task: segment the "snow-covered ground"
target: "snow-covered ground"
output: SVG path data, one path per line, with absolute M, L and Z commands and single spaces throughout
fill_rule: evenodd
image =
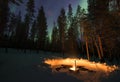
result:
M 43 64 L 44 59 L 51 57 L 55 57 L 59 54 L 49 52 L 45 52 L 41 51 L 38 53 L 35 52 L 37 51 L 31 51 L 31 53 L 28 49 L 26 53 L 24 53 L 20 50 L 18 51 L 13 49 L 9 49 L 7 54 L 4 51 L 4 49 L 0 49 L 0 82 L 83 82 L 83 80 L 77 79 L 78 78 L 72 76 L 65 73 L 52 73 L 52 71 L 47 65 Z M 120 71 L 118 71 L 120 70 L 116 71 L 112 73 L 107 77 L 103 78 L 100 79 L 100 82 L 120 82 Z M 89 82 L 93 82 L 94 81 L 90 81 L 86 80 Z M 76 75 L 77 77 L 77 74 Z

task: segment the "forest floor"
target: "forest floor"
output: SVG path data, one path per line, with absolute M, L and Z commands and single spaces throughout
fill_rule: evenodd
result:
M 48 66 L 43 63 L 45 59 L 50 58 L 54 57 L 53 58 L 57 57 L 58 54 L 57 53 L 47 52 L 40 51 L 39 53 L 36 53 L 36 51 L 31 51 L 31 53 L 28 49 L 25 54 L 24 52 L 23 54 L 23 51 L 19 50 L 9 49 L 7 54 L 6 52 L 5 54 L 5 50 L 4 49 L 0 49 L 0 82 L 56 82 L 56 81 L 58 82 L 94 82 L 94 80 L 85 80 L 83 81 L 81 78 L 81 80 L 76 78 L 76 77 L 71 76 L 73 75 L 69 75 L 66 73 L 52 73 L 52 71 Z M 112 73 L 108 76 L 104 78 L 101 78 L 97 81 L 95 82 L 120 82 L 120 71 L 118 70 Z M 78 74 L 74 73 L 76 76 L 80 76 Z

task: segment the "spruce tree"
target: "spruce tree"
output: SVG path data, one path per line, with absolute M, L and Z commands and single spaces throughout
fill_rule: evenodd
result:
M 38 12 L 37 20 L 36 24 L 37 22 L 37 26 L 38 34 L 37 35 L 38 39 L 37 44 L 38 42 L 38 48 L 44 50 L 46 46 L 45 43 L 46 45 L 45 41 L 46 43 L 47 33 L 47 23 L 44 10 L 43 6 L 42 5 Z
M 54 24 L 52 32 L 52 36 L 51 37 L 52 41 L 51 39 L 52 45 L 52 50 L 55 51 L 59 51 L 59 34 L 58 29 L 55 23 L 54 22 Z
M 94 45 L 95 45 L 98 52 L 99 56 L 101 56 L 101 58 L 99 57 L 101 60 L 104 56 L 108 57 L 106 56 L 108 55 L 104 55 L 104 52 L 111 54 L 112 54 L 111 50 L 114 50 L 115 46 L 115 40 L 116 36 L 115 38 L 116 34 L 115 31 L 113 27 L 114 27 L 114 25 L 113 21 L 116 21 L 112 18 L 114 18 L 113 14 L 112 16 L 109 10 L 109 6 L 110 0 L 103 0 L 105 1 L 99 0 L 88 0 L 88 5 L 89 3 L 88 10 L 89 14 L 88 15 L 89 21 L 91 25 L 91 30 L 94 30 L 94 34 L 92 35 L 94 35 L 93 40 L 94 38 Z M 111 55 L 108 56 L 111 57 Z
M 67 18 L 67 22 L 68 28 L 69 28 L 72 22 L 73 18 L 73 13 L 71 4 L 69 4 L 68 9 Z
M 22 19 L 21 14 L 21 12 L 19 12 L 19 14 L 17 16 L 17 22 L 15 32 L 15 41 L 16 47 L 20 48 L 20 46 L 24 38 L 23 39 L 24 33 L 23 34 L 24 31 L 22 29 L 22 25 L 23 27 L 22 22 L 21 17 Z M 19 43 L 19 44 L 18 45 L 18 43 Z
M 5 30 L 6 30 L 8 25 L 7 24 L 9 20 L 9 13 L 10 15 L 9 8 L 9 4 L 12 3 L 17 5 L 23 2 L 21 1 L 23 0 L 0 0 L 0 40 L 2 40 L 2 38 L 4 35 Z
M 35 20 L 32 25 L 31 32 L 31 39 L 33 43 L 35 40 L 35 36 L 37 31 L 36 30 L 36 20 Z
M 35 7 L 34 0 L 29 0 L 26 5 L 27 8 L 26 9 L 27 13 L 26 13 L 24 21 L 25 23 L 26 32 L 25 36 L 27 36 L 24 38 L 28 39 L 30 35 L 30 33 L 29 32 L 31 28 L 35 28 L 33 27 L 31 27 L 33 22 L 35 9 L 33 8 Z
M 7 25 L 9 18 L 8 19 L 9 13 L 9 8 L 8 4 L 9 4 L 8 0 L 0 0 L 0 39 L 1 41 L 4 35 L 4 32 L 7 27 Z
M 64 55 L 65 48 L 66 34 L 67 23 L 65 22 L 67 22 L 66 19 L 65 10 L 62 8 L 60 14 L 58 18 L 58 22 L 57 20 L 58 24 L 59 31 L 60 41 L 60 46 L 61 44 L 60 49 L 63 55 Z
M 17 22 L 17 18 L 15 14 L 13 13 L 11 13 L 9 25 L 8 24 L 9 28 L 8 26 L 9 32 L 9 34 L 8 34 L 10 37 L 10 39 L 14 37 L 15 35 L 15 31 L 17 24 L 16 26 Z

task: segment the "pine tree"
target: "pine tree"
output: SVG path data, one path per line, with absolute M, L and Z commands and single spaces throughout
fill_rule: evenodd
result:
M 26 6 L 27 6 L 26 10 L 29 17 L 30 23 L 32 23 L 34 15 L 35 9 L 34 10 L 35 6 L 34 0 L 30 0 L 28 1 Z
M 68 9 L 67 18 L 67 22 L 68 28 L 69 28 L 72 22 L 73 18 L 73 13 L 72 9 L 71 4 L 69 4 Z
M 19 12 L 19 14 L 17 16 L 17 22 L 15 32 L 15 39 L 16 47 L 20 47 L 21 43 L 23 39 L 24 34 L 23 36 L 24 33 L 22 31 L 22 23 L 21 16 L 21 12 Z M 18 45 L 18 43 L 19 43 L 19 44 Z
M 0 44 L 2 44 L 4 48 L 5 47 L 6 47 L 6 51 L 7 51 L 7 47 L 10 45 L 9 40 L 8 34 L 9 30 L 8 32 L 8 25 L 10 17 L 9 19 L 10 15 L 9 6 L 9 4 L 12 4 L 10 3 L 17 5 L 21 3 L 23 1 L 21 0 L 0 0 Z M 13 30 L 12 33 L 10 34 L 13 34 Z M 12 20 L 13 20 L 13 19 L 12 18 Z
M 17 24 L 17 18 L 15 14 L 13 13 L 11 13 L 9 25 L 8 24 L 9 28 L 8 26 L 9 32 L 8 33 L 10 34 L 8 34 L 10 37 L 11 40 L 15 35 L 15 31 Z
M 58 24 L 59 31 L 60 39 L 60 46 L 61 44 L 60 49 L 63 55 L 64 55 L 65 48 L 66 34 L 66 26 L 67 28 L 66 19 L 65 11 L 62 7 L 60 14 L 58 18 L 58 22 L 57 20 Z
M 31 32 L 31 39 L 34 43 L 35 39 L 35 36 L 37 31 L 36 30 L 36 20 L 35 20 L 32 25 Z
M 76 30 L 75 26 L 76 28 L 76 24 L 75 19 L 73 19 L 69 29 L 68 30 L 68 34 L 67 45 L 68 43 L 67 48 L 68 49 L 67 52 L 70 53 L 72 54 L 70 55 L 77 55 L 77 44 L 78 46 L 77 41 Z
M 83 10 L 79 4 L 77 7 L 76 15 L 75 15 L 76 29 L 76 36 L 80 38 L 78 39 L 82 39 L 83 33 L 83 27 L 81 25 L 81 21 L 86 17 L 85 13 L 86 15 L 86 12 L 84 8 Z
M 26 7 L 28 7 L 26 9 L 27 13 L 26 13 L 24 21 L 25 23 L 26 32 L 25 36 L 26 40 L 29 38 L 30 34 L 29 32 L 31 28 L 33 22 L 34 14 L 35 10 L 34 9 L 35 5 L 34 7 L 34 0 L 29 0 L 27 3 Z
M 1 0 L 0 3 L 0 40 L 2 40 L 4 33 L 4 32 L 7 27 L 7 25 L 9 18 L 8 19 L 9 13 L 8 0 Z
M 55 23 L 54 22 L 54 26 L 52 32 L 52 37 L 51 35 L 52 41 L 51 39 L 52 45 L 52 50 L 55 51 L 59 51 L 59 32 L 57 27 Z
M 39 49 L 43 49 L 44 50 L 46 46 L 45 44 L 47 35 L 47 24 L 45 15 L 44 11 L 44 7 L 43 9 L 42 5 L 38 12 L 37 20 L 36 24 L 37 23 L 38 36 L 37 34 L 38 39 L 37 44 L 38 42 L 38 47 Z
M 9 4 L 11 3 L 15 4 L 19 4 L 23 1 L 21 0 L 16 0 L 18 1 L 14 0 L 0 0 L 0 38 L 2 38 L 4 34 L 5 29 L 6 31 L 8 20 L 9 22 L 9 12 L 10 14 L 9 9 Z
M 88 9 L 89 13 L 88 17 L 90 21 L 89 21 L 91 24 L 91 29 L 94 30 L 93 38 L 94 42 L 94 46 L 95 45 L 98 52 L 99 57 L 101 60 L 104 56 L 108 57 L 106 56 L 108 55 L 104 55 L 104 52 L 111 54 L 111 49 L 112 51 L 114 47 L 115 49 L 115 41 L 116 35 L 115 31 L 113 27 L 114 27 L 114 25 L 113 21 L 116 21 L 113 18 L 115 17 L 111 15 L 109 9 L 109 4 L 110 0 L 103 0 L 105 1 L 99 0 L 89 0 L 88 3 L 89 1 L 88 5 L 89 3 Z M 111 57 L 111 55 L 108 56 Z M 112 39 L 111 37 L 112 35 Z
M 24 20 L 24 30 L 26 30 L 22 33 L 24 33 L 24 40 L 27 41 L 28 40 L 29 32 L 29 28 L 30 30 L 29 26 L 30 22 L 28 13 L 27 15 L 26 13 Z

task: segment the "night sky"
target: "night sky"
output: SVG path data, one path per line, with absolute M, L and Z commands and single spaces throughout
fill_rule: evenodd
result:
M 73 13 L 77 12 L 76 11 L 77 6 L 78 4 L 83 8 L 87 9 L 87 0 L 35 0 L 35 4 L 36 16 L 38 11 L 38 10 L 42 5 L 44 8 L 44 9 L 47 19 L 48 29 L 49 35 L 50 35 L 52 31 L 53 23 L 55 21 L 57 21 L 57 19 L 60 13 L 61 8 L 64 8 L 66 11 L 67 14 L 68 6 L 70 4 L 71 4 L 73 9 Z M 22 0 L 25 2 L 19 6 L 12 5 L 11 7 L 11 11 L 17 13 L 20 11 L 22 12 L 22 16 L 24 17 L 25 13 L 25 8 L 26 10 L 25 5 L 28 0 Z

